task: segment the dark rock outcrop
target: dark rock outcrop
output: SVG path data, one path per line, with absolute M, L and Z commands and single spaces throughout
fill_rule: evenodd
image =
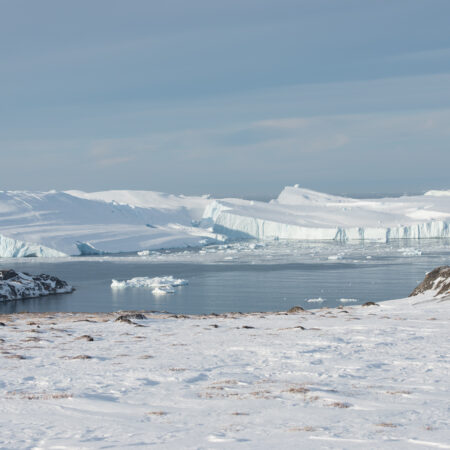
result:
M 431 291 L 433 294 L 433 296 L 439 296 L 447 294 L 450 294 L 450 266 L 442 266 L 433 270 L 427 274 L 425 278 L 413 291 L 410 296 L 414 296 Z
M 15 300 L 39 297 L 48 295 L 73 292 L 74 288 L 66 282 L 56 277 L 47 274 L 31 275 L 27 273 L 17 272 L 11 269 L 6 270 L 0 270 L 0 301 Z

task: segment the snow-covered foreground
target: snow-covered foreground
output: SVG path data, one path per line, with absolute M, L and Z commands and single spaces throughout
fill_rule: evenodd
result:
M 51 257 L 129 252 L 138 252 L 144 256 L 151 250 L 202 246 L 237 238 L 315 240 L 333 240 L 337 241 L 358 240 L 385 242 L 396 239 L 450 238 L 450 196 L 447 191 L 431 191 L 421 196 L 359 200 L 319 193 L 294 186 L 285 188 L 277 199 L 268 203 L 237 199 L 212 199 L 207 196 L 199 197 L 172 195 L 149 191 L 110 191 L 91 193 L 78 191 L 54 192 L 0 191 L 0 257 L 44 256 Z
M 217 316 L 182 316 L 152 315 L 123 317 L 117 321 L 118 314 L 20 314 L 0 317 L 1 376 L 0 383 L 0 448 L 144 448 L 152 446 L 167 448 L 450 448 L 449 397 L 449 355 L 448 324 L 450 317 L 450 296 L 434 298 L 427 292 L 415 297 L 385 302 L 371 306 L 343 306 L 339 309 L 322 309 L 284 313 L 229 314 Z

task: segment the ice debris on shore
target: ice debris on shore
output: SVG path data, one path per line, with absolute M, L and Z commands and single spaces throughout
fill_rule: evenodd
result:
M 30 298 L 34 298 L 54 294 L 69 293 L 75 289 L 66 282 L 56 277 L 45 274 L 35 275 L 34 276 L 27 273 L 18 272 L 11 270 L 0 270 L 0 301 L 16 300 Z
M 165 276 L 163 277 L 135 277 L 129 280 L 120 281 L 113 279 L 111 285 L 111 289 L 138 288 L 152 288 L 152 293 L 156 295 L 162 295 L 175 292 L 175 287 L 188 285 L 188 281 L 183 279 L 177 279 L 172 276 Z

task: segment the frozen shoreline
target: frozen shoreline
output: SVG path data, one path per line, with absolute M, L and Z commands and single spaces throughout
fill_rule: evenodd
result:
M 48 448 L 54 446 L 69 448 L 136 447 L 153 444 L 161 448 L 222 448 L 226 446 L 245 448 L 287 447 L 330 448 L 449 448 L 449 422 L 447 405 L 449 357 L 448 328 L 450 297 L 433 298 L 427 293 L 415 297 L 385 302 L 368 307 L 347 305 L 334 309 L 325 308 L 291 313 L 260 313 L 196 316 L 149 314 L 145 320 L 134 315 L 115 321 L 120 314 L 26 313 L 0 316 L 0 343 L 3 374 L 0 386 L 0 446 L 11 448 Z

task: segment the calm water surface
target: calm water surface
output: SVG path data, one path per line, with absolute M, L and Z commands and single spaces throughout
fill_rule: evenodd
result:
M 341 298 L 357 300 L 356 304 L 368 301 L 379 301 L 407 296 L 422 279 L 427 271 L 450 262 L 450 242 L 422 243 L 420 249 L 417 242 L 408 245 L 338 246 L 331 244 L 317 244 L 297 245 L 280 243 L 267 246 L 259 250 L 241 244 L 227 248 L 170 254 L 156 253 L 146 258 L 126 257 L 104 258 L 71 258 L 49 261 L 33 259 L 3 260 L 1 267 L 34 273 L 49 273 L 69 282 L 76 288 L 75 293 L 0 303 L 0 313 L 61 311 L 76 312 L 107 312 L 121 310 L 154 310 L 189 314 L 286 310 L 295 305 L 300 305 L 305 308 L 330 307 L 341 305 Z M 150 289 L 132 288 L 112 290 L 110 286 L 112 279 L 124 280 L 139 276 L 155 277 L 169 275 L 188 280 L 189 285 L 177 288 L 174 295 L 154 296 Z M 322 303 L 307 300 L 321 297 Z

